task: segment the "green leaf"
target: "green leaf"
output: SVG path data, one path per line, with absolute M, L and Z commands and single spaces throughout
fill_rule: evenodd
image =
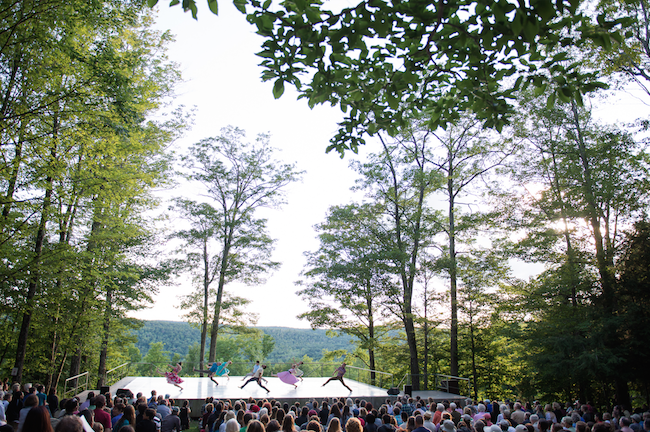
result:
M 279 79 L 275 81 L 273 89 L 273 95 L 275 99 L 277 99 L 281 97 L 284 92 L 284 80 L 280 78 Z
M 208 0 L 208 5 L 213 14 L 218 15 L 218 4 L 217 0 Z
M 246 0 L 234 0 L 233 3 L 235 6 L 240 12 L 245 14 L 246 12 Z
M 158 3 L 158 0 L 147 0 L 148 5 L 151 9 L 152 8 Z

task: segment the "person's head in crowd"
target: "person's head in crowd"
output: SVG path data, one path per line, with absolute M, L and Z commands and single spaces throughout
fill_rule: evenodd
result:
M 104 427 L 101 423 L 97 422 L 95 422 L 92 426 L 93 432 L 104 432 Z M 116 431 L 119 432 L 121 431 Z
M 266 427 L 268 424 L 270 420 L 270 417 L 268 416 L 269 415 L 265 413 L 261 415 L 259 421 Z
M 339 418 L 335 417 L 333 418 L 332 418 L 328 425 L 327 432 L 341 432 L 341 424 Z
M 153 420 L 156 414 L 156 412 L 154 409 L 150 408 L 146 408 L 143 414 L 143 418 L 147 419 L 148 420 Z
M 478 420 L 480 421 L 475 422 L 474 427 L 476 430 L 476 432 L 484 432 L 484 429 L 486 425 L 482 420 Z
M 541 432 L 543 432 L 548 431 L 551 425 L 551 422 L 545 419 L 541 419 L 538 423 L 538 427 L 540 431 Z
M 106 398 L 105 396 L 100 394 L 93 399 L 91 403 L 94 405 L 95 405 L 96 409 L 102 409 L 105 405 L 106 407 Z
M 127 426 L 122 426 L 119 431 L 114 431 L 117 432 L 135 432 L 134 428 L 130 425 L 125 425 Z
M 84 432 L 83 426 L 82 422 L 79 417 L 72 415 L 67 415 L 60 419 L 56 426 L 55 432 Z
M 79 413 L 79 416 L 84 416 L 87 422 L 92 428 L 92 426 L 94 423 L 94 412 L 89 409 L 85 409 Z
M 317 419 L 313 419 L 315 420 L 312 420 L 308 423 L 307 428 L 308 431 L 318 432 L 322 432 L 322 428 L 320 423 Z
M 245 412 L 243 416 L 243 419 L 241 425 L 242 427 L 246 427 L 248 424 L 253 418 L 252 414 L 247 412 Z
M 270 420 L 266 426 L 266 432 L 276 432 L 280 430 L 281 428 L 280 424 L 276 421 L 278 420 L 272 419 L 274 420 Z
M 282 425 L 282 431 L 285 432 L 295 432 L 295 426 L 293 418 L 291 415 L 288 415 L 284 417 Z
M 415 421 L 415 417 L 411 416 L 409 418 L 408 416 L 407 423 L 406 421 L 407 426 L 406 428 L 408 432 L 411 432 L 416 429 Z
M 363 429 L 360 422 L 357 418 L 353 417 L 346 422 L 346 432 L 361 432 L 364 430 Z
M 529 419 L 530 421 L 533 425 L 537 423 L 539 420 L 539 416 L 536 414 L 532 414 Z
M 238 432 L 241 427 L 240 426 L 236 419 L 231 419 L 227 421 L 225 429 L 226 432 Z
M 29 432 L 29 431 L 48 432 L 52 432 L 53 430 L 50 420 L 50 414 L 48 409 L 44 406 L 36 406 L 29 410 L 26 416 L 23 426 L 22 430 Z
M 38 406 L 39 402 L 38 397 L 37 398 L 36 394 L 31 394 L 25 399 L 24 406 L 25 407 L 33 407 Z
M 123 418 L 128 421 L 130 425 L 135 425 L 136 417 L 135 410 L 133 406 L 131 405 L 127 405 L 124 409 L 123 414 Z
M 250 421 L 248 424 L 246 432 L 265 432 L 265 428 L 264 424 L 259 421 L 255 420 Z
M 440 430 L 442 432 L 456 432 L 456 428 L 454 422 L 450 420 L 445 420 L 442 424 Z

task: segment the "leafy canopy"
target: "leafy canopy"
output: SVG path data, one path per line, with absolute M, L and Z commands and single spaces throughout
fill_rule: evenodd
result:
M 235 0 L 235 4 L 266 40 L 258 54 L 262 59 L 262 79 L 274 81 L 273 94 L 278 99 L 284 92 L 286 84 L 293 85 L 310 106 L 327 103 L 341 108 L 345 116 L 327 151 L 334 149 L 342 154 L 347 150 L 357 151 L 358 146 L 365 143 L 364 136 L 386 130 L 392 137 L 414 117 L 426 115 L 432 129 L 457 121 L 460 112 L 471 111 L 487 126 L 501 130 L 512 113 L 511 101 L 516 90 L 529 85 L 541 88 L 554 81 L 553 99 L 581 101 L 582 95 L 604 85 L 596 81 L 596 74 L 581 72 L 567 52 L 567 47 L 581 45 L 588 40 L 606 47 L 611 46 L 611 38 L 622 39 L 613 29 L 626 20 L 598 18 L 596 25 L 579 10 L 580 2 L 576 0 L 495 1 L 453 0 L 434 2 L 391 0 L 365 0 L 352 7 L 337 9 L 336 4 L 314 0 L 285 0 L 276 5 L 270 0 Z M 195 8 L 191 1 L 188 8 Z

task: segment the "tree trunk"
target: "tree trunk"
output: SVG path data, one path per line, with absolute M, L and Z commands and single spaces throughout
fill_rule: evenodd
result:
M 205 347 L 207 336 L 208 318 L 209 296 L 210 275 L 208 249 L 207 246 L 208 242 L 208 238 L 206 237 L 203 244 L 203 261 L 204 267 L 203 286 L 204 290 L 203 319 L 201 330 L 200 362 L 199 369 L 204 370 L 205 354 Z M 199 373 L 202 378 L 204 373 Z
M 473 313 L 471 310 L 471 304 L 470 306 L 470 312 L 469 317 L 470 321 L 469 323 L 471 348 L 472 364 L 472 372 L 473 386 L 474 400 L 478 400 L 477 385 L 477 379 L 476 356 L 476 352 L 474 331 L 473 320 Z
M 218 334 L 220 320 L 220 316 L 223 294 L 225 283 L 225 274 L 228 268 L 229 251 L 232 243 L 233 233 L 234 228 L 230 227 L 228 230 L 228 235 L 225 240 L 222 257 L 219 270 L 219 277 L 215 307 L 215 311 L 212 324 L 209 357 L 209 362 L 214 362 L 216 358 L 216 349 Z
M 98 373 L 98 381 L 97 388 L 100 388 L 106 384 L 106 372 L 107 356 L 110 332 L 110 322 L 112 313 L 113 291 L 111 284 L 107 284 L 106 297 L 106 301 L 102 340 L 100 353 Z
M 453 168 L 451 155 L 449 155 L 449 168 L 448 189 L 449 207 L 448 211 L 449 223 L 449 254 L 450 262 L 449 266 L 450 280 L 451 319 L 450 334 L 450 375 L 455 377 L 458 376 L 458 314 L 457 310 L 458 306 L 457 299 L 457 267 L 455 245 L 455 230 L 454 209 L 455 203 L 453 185 Z
M 371 385 L 375 385 L 376 379 L 375 366 L 375 355 L 374 350 L 375 344 L 375 340 L 374 317 L 372 305 L 373 298 L 368 295 L 366 295 L 366 305 L 368 312 L 367 316 L 368 318 L 368 328 L 369 346 L 368 351 L 369 359 L 370 377 Z M 369 286 L 372 281 L 368 280 L 366 286 L 366 294 L 370 293 L 371 287 Z
M 27 292 L 25 298 L 25 309 L 23 313 L 21 327 L 17 343 L 15 365 L 17 371 L 13 381 L 22 382 L 22 377 L 27 346 L 27 342 L 29 335 L 29 331 L 34 304 L 34 298 L 40 282 L 40 267 L 42 256 L 42 251 L 47 225 L 53 189 L 53 179 L 50 173 L 46 179 L 46 190 L 41 213 L 41 217 L 35 241 L 34 254 Z M 56 154 L 55 149 L 51 149 L 53 160 Z
M 71 358 L 70 365 L 70 369 L 69 376 L 71 377 L 79 375 L 81 367 L 81 348 L 77 347 L 75 354 Z M 78 382 L 78 378 L 68 383 L 70 387 L 76 387 Z
M 384 148 L 392 178 L 392 189 L 393 215 L 395 227 L 395 236 L 398 250 L 402 256 L 399 269 L 402 283 L 403 294 L 402 301 L 402 319 L 405 329 L 410 356 L 410 370 L 413 390 L 420 391 L 420 374 L 417 345 L 412 308 L 413 285 L 415 276 L 420 237 L 420 221 L 422 214 L 422 207 L 424 196 L 424 188 L 420 183 L 418 206 L 416 217 L 412 249 L 408 251 L 403 239 L 402 212 L 400 205 L 399 187 L 397 175 L 387 146 L 381 138 L 382 144 Z

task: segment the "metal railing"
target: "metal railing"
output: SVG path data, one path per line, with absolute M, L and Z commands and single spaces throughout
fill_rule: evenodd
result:
M 111 369 L 106 372 L 106 382 L 108 386 L 112 385 L 116 383 L 121 379 L 127 376 L 129 370 L 128 366 L 129 366 L 131 362 L 126 362 L 116 367 Z M 115 373 L 113 377 L 109 375 Z M 115 372 L 119 370 L 119 373 L 116 373 Z
M 448 375 L 440 374 L 435 374 L 434 380 L 435 378 L 434 384 L 437 389 L 450 393 L 454 393 L 462 395 L 461 391 L 466 391 L 465 397 L 471 398 L 471 382 L 469 378 L 466 378 Z M 461 386 L 460 383 L 465 383 L 465 385 Z
M 347 369 L 357 370 L 357 375 L 356 380 L 365 383 L 383 388 L 393 387 L 394 379 L 394 374 L 365 368 L 361 368 L 347 365 Z M 348 375 L 351 379 L 355 379 L 353 374 Z M 373 371 L 375 376 L 373 380 Z
M 89 375 L 90 375 L 88 371 L 80 374 L 66 379 L 64 385 L 65 391 L 63 397 L 66 398 L 78 394 L 80 389 L 84 391 L 88 390 Z M 82 377 L 85 377 L 85 380 L 83 380 L 83 384 L 80 383 Z M 71 380 L 74 383 L 70 384 Z

